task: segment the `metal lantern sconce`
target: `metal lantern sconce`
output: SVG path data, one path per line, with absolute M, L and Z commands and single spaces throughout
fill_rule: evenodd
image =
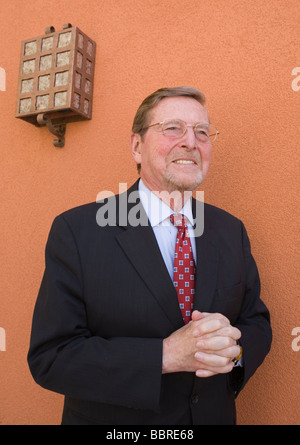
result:
M 45 35 L 22 41 L 16 110 L 16 117 L 38 126 L 46 125 L 51 133 L 58 137 L 52 143 L 57 147 L 63 147 L 66 127 L 66 123 L 90 119 L 92 115 L 92 100 L 94 77 L 96 43 L 80 30 L 70 24 L 66 24 L 61 31 L 56 32 L 53 26 L 46 28 Z

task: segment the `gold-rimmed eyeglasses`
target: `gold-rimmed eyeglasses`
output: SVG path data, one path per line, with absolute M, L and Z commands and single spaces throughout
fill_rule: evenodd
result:
M 201 142 L 207 143 L 210 142 L 214 142 L 216 138 L 219 133 L 215 126 L 211 124 L 203 123 L 191 124 L 187 124 L 186 122 L 179 119 L 169 119 L 162 122 L 156 123 L 143 128 L 146 129 L 156 126 L 160 126 L 158 131 L 162 132 L 166 136 L 172 138 L 179 138 L 185 135 L 187 131 L 187 127 L 192 127 L 194 131 L 196 138 Z

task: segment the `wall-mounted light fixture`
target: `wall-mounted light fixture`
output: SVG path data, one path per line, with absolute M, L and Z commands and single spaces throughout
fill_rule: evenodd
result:
M 64 137 L 67 123 L 81 120 L 92 119 L 92 100 L 94 77 L 96 43 L 80 30 L 70 24 L 66 24 L 61 31 L 56 32 L 53 26 L 46 28 L 44 35 L 22 41 L 16 110 L 16 117 L 26 121 L 37 126 L 46 125 L 50 131 L 59 138 L 53 140 L 53 144 L 58 147 L 64 147 Z

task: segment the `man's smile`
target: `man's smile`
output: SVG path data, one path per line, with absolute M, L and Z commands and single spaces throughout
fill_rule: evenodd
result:
M 182 164 L 189 165 L 187 164 L 196 165 L 198 164 L 196 162 L 192 160 L 183 159 L 180 159 L 172 161 L 173 163 L 178 164 Z

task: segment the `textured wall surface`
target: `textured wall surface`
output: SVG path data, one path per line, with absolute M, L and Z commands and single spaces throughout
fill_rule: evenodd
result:
M 300 325 L 299 302 L 299 148 L 300 82 L 296 79 L 299 69 L 300 8 L 298 0 L 219 0 L 215 2 L 208 0 L 108 0 L 68 1 L 54 0 L 49 3 L 32 0 L 27 4 L 22 0 L 0 1 L 0 66 L 5 70 L 6 82 L 2 74 L 0 96 L 0 167 L 1 171 L 0 248 L 0 326 L 7 336 L 0 352 L 0 424 L 56 424 L 60 422 L 62 396 L 43 390 L 33 382 L 26 363 L 32 313 L 44 266 L 44 247 L 52 220 L 59 213 L 71 207 L 96 199 L 97 193 L 102 190 L 118 191 L 120 182 L 130 185 L 137 177 L 135 165 L 130 155 L 130 130 L 135 110 L 146 95 L 163 86 L 190 85 L 200 88 L 205 92 L 212 122 L 219 128 L 220 136 L 214 147 L 211 169 L 203 187 L 206 201 L 222 207 L 243 220 L 247 228 L 260 272 L 262 284 L 262 296 L 271 311 L 274 339 L 271 353 L 237 399 L 238 424 L 299 424 L 299 341 L 292 336 L 292 330 Z M 46 128 L 39 129 L 14 117 L 21 40 L 41 35 L 46 27 L 52 25 L 58 30 L 68 21 L 79 28 L 97 42 L 93 117 L 91 121 L 68 124 L 65 148 L 59 149 L 52 145 L 53 137 Z

